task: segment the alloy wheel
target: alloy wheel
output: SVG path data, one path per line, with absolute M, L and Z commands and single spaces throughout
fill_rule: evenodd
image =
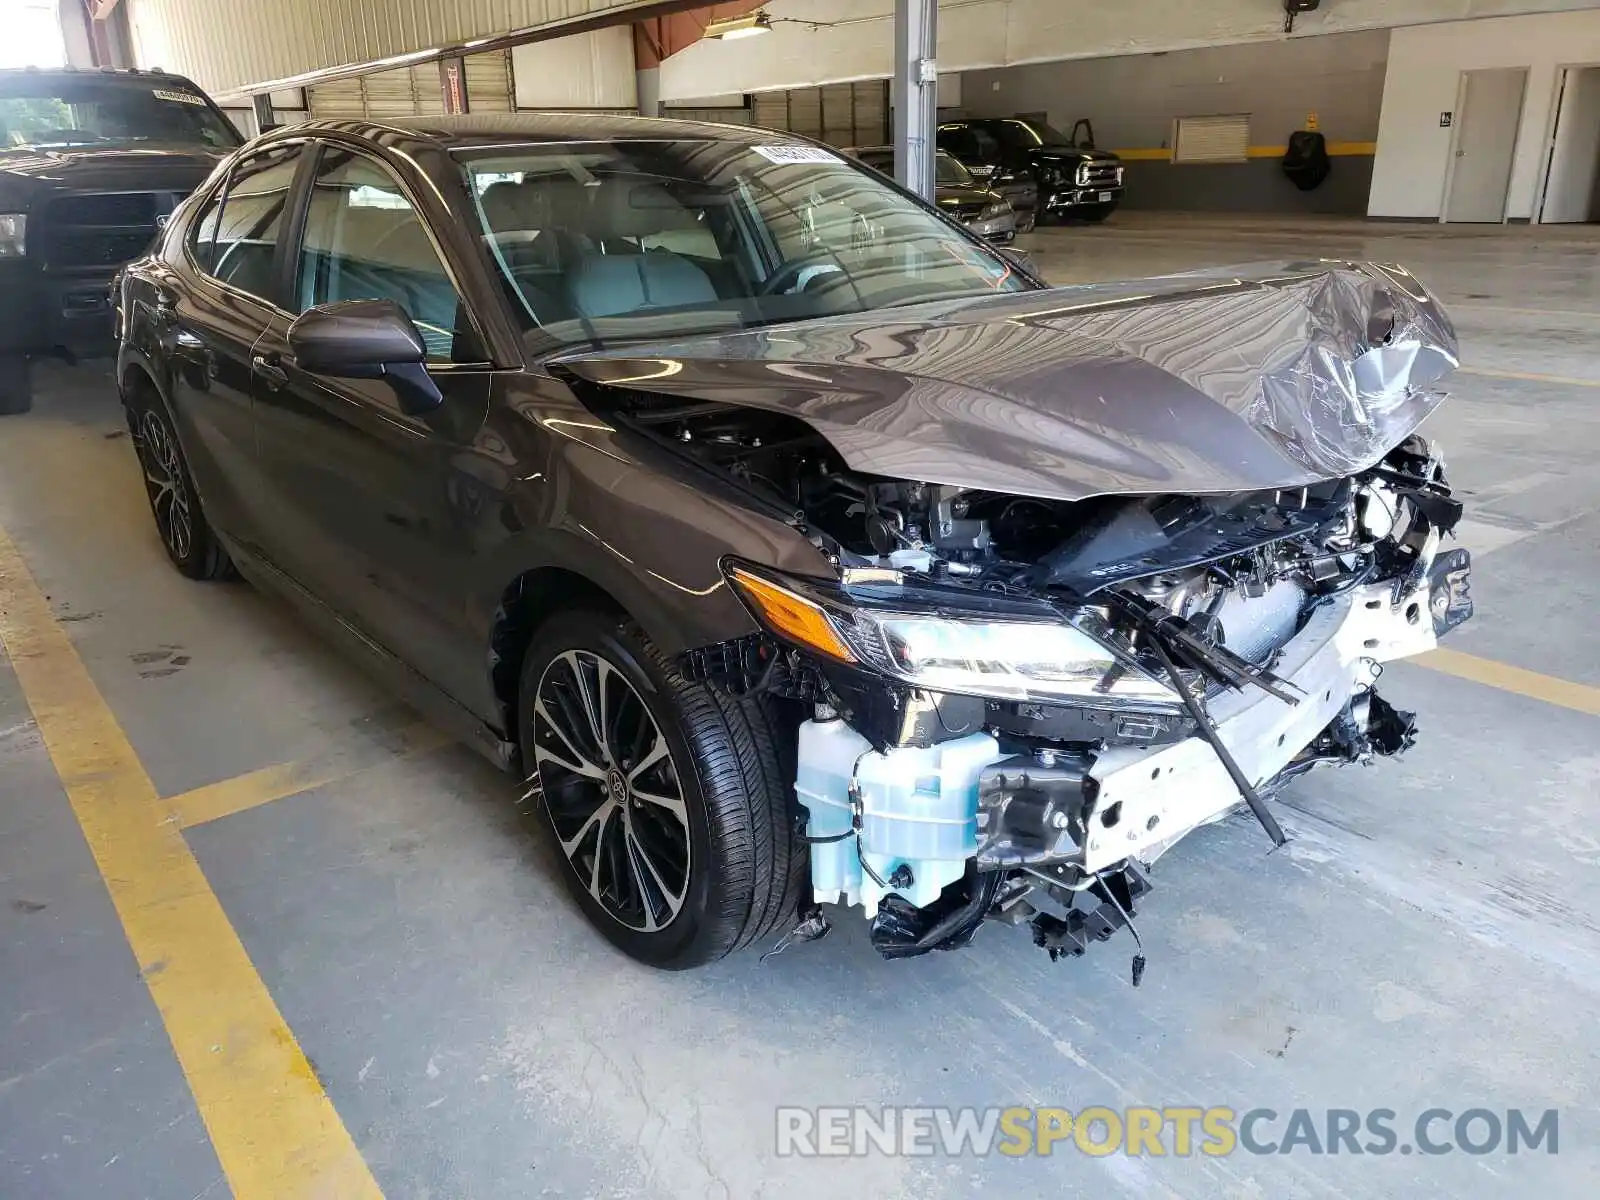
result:
M 179 449 L 167 423 L 155 412 L 147 409 L 140 418 L 138 450 L 152 509 L 161 537 L 175 558 L 186 561 L 193 548 L 193 520 Z
M 665 736 L 637 690 L 617 666 L 591 650 L 569 650 L 552 659 L 540 677 L 532 717 L 535 770 L 545 805 L 568 863 L 591 897 L 615 920 L 632 930 L 651 934 L 667 927 L 680 914 L 690 887 L 691 840 L 682 785 Z

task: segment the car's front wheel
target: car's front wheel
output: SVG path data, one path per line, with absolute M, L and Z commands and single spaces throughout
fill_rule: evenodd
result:
M 232 561 L 205 517 L 184 453 L 165 406 L 151 385 L 136 386 L 127 400 L 129 422 L 156 527 L 168 556 L 181 573 L 195 580 L 229 579 L 235 574 Z
M 794 913 L 804 859 L 791 812 L 792 754 L 771 711 L 758 702 L 734 700 L 685 679 L 631 619 L 597 610 L 575 610 L 555 615 L 539 630 L 524 660 L 519 703 L 522 760 L 554 835 L 565 883 L 591 922 L 622 951 L 651 966 L 680 970 L 710 962 L 761 937 Z

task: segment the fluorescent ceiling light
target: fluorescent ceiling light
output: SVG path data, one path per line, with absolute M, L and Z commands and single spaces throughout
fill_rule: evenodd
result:
M 708 22 L 704 35 L 707 39 L 730 40 L 762 34 L 771 31 L 771 17 L 764 11 L 744 16 Z

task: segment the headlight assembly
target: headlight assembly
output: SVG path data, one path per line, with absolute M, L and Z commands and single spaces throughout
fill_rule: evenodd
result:
M 0 259 L 24 257 L 27 219 L 26 214 L 18 213 L 0 213 Z
M 780 639 L 813 651 L 827 660 L 867 670 L 916 688 L 1009 701 L 1091 704 L 1096 707 L 1179 713 L 1183 702 L 1167 683 L 1147 672 L 1128 651 L 1086 631 L 1102 627 L 1090 615 L 1077 624 L 1042 606 L 992 604 L 985 612 L 980 598 L 973 595 L 971 612 L 953 606 L 965 598 L 921 590 L 885 586 L 881 599 L 729 564 L 727 578 L 760 623 Z
M 1009 203 L 1004 201 L 999 201 L 986 206 L 979 219 L 989 220 L 1002 218 L 1011 212 L 1011 207 Z

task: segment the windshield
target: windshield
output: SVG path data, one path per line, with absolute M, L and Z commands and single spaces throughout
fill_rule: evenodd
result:
M 1043 145 L 1069 146 L 1073 144 L 1071 138 L 1047 123 L 1036 120 L 1007 119 L 997 123 L 995 130 L 996 136 L 1010 147 L 1026 149 Z
M 935 173 L 936 183 L 957 186 L 974 186 L 974 179 L 968 170 L 958 160 L 948 153 L 941 151 L 936 154 L 935 165 Z
M 142 142 L 188 143 L 219 150 L 234 149 L 241 140 L 230 124 L 197 92 L 169 81 L 159 87 L 155 81 L 135 83 L 124 79 L 9 79 L 0 84 L 0 149 L 53 147 Z
M 464 164 L 491 255 L 524 326 L 557 344 L 606 342 L 674 334 L 715 332 L 1034 287 L 1014 273 L 1009 261 L 898 193 L 879 176 L 819 147 L 798 145 L 749 146 L 708 139 L 571 144 L 489 152 Z

